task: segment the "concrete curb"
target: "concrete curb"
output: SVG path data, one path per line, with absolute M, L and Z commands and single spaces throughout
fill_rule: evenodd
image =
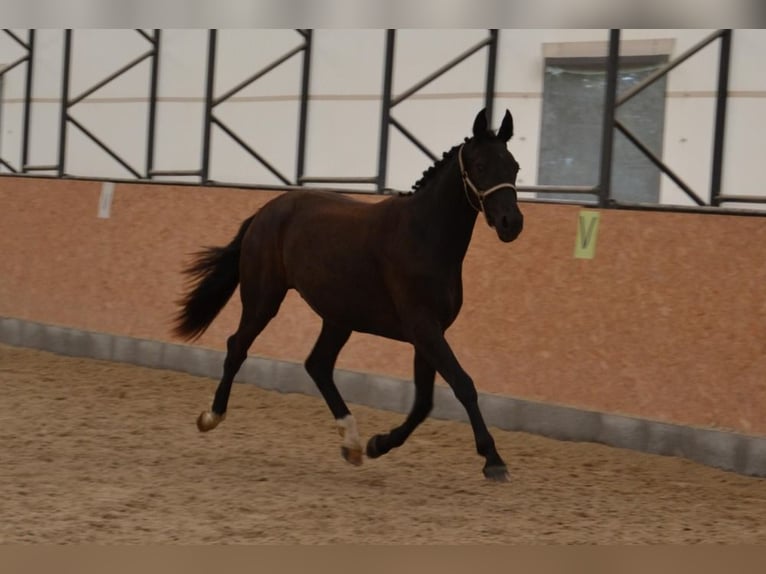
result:
M 487 424 L 506 430 L 527 432 L 561 440 L 592 442 L 649 453 L 686 458 L 706 465 L 747 475 L 766 477 L 766 438 L 710 429 L 691 427 L 489 394 L 480 394 L 480 402 Z M 215 379 L 219 377 L 225 355 L 222 351 L 68 328 L 12 318 L 0 318 L 0 343 L 48 351 L 64 355 L 128 363 L 146 367 L 172 370 Z M 348 402 L 401 413 L 408 412 L 415 392 L 411 382 L 373 374 L 336 370 L 336 384 Z M 318 391 L 301 364 L 250 356 L 238 374 L 236 382 L 254 384 L 265 389 L 319 396 Z M 436 385 L 432 417 L 441 419 L 467 421 L 465 412 L 448 387 Z

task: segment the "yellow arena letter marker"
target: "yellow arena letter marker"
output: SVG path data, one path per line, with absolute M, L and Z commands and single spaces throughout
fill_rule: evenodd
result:
M 581 210 L 578 216 L 578 222 L 576 240 L 574 254 L 574 258 L 587 259 L 591 259 L 594 257 L 600 219 L 600 213 L 595 211 Z

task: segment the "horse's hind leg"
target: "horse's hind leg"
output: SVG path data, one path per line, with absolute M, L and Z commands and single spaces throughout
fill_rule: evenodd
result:
M 316 384 L 336 420 L 339 432 L 343 438 L 341 449 L 342 455 L 349 463 L 356 465 L 362 464 L 362 448 L 355 420 L 338 390 L 333 379 L 334 366 L 340 351 L 350 337 L 351 331 L 331 325 L 325 321 L 319 336 L 312 351 L 305 363 L 305 368 Z
M 211 430 L 217 426 L 225 417 L 232 384 L 234 379 L 242 364 L 246 359 L 248 350 L 256 338 L 276 314 L 285 295 L 286 290 L 278 290 L 267 296 L 249 297 L 243 293 L 242 302 L 243 306 L 239 325 L 237 331 L 227 339 L 227 352 L 223 368 L 223 376 L 216 390 L 211 411 L 202 412 L 197 419 L 197 427 L 202 433 Z

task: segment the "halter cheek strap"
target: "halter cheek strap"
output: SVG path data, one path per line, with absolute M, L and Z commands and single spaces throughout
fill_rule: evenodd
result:
M 484 201 L 488 196 L 497 191 L 504 188 L 509 188 L 516 191 L 516 186 L 509 182 L 501 183 L 489 188 L 485 190 L 481 190 L 472 182 L 464 165 L 462 154 L 463 148 L 465 144 L 462 144 L 459 150 L 458 157 L 460 170 L 467 200 L 472 207 L 478 212 L 484 212 Z M 475 206 L 468 193 L 469 188 L 478 201 L 479 207 Z

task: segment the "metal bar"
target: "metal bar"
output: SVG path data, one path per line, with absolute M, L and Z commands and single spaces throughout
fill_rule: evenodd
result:
M 518 202 L 539 204 L 556 205 L 590 206 L 598 207 L 597 201 L 587 201 L 583 199 L 553 199 L 534 197 L 530 197 L 528 198 L 519 198 Z
M 16 67 L 25 62 L 29 59 L 29 54 L 24 56 L 2 68 L 0 71 L 0 77 L 4 76 L 7 73 Z
M 490 29 L 490 41 L 488 47 L 488 52 L 486 78 L 485 101 L 485 105 L 488 121 L 491 125 L 492 120 L 495 94 L 495 85 L 499 34 L 497 29 Z
M 490 38 L 486 38 L 472 47 L 468 49 L 458 56 L 398 96 L 391 100 L 391 107 L 394 107 L 454 67 L 490 43 Z
M 31 104 L 33 88 L 33 67 L 35 44 L 35 30 L 31 29 L 28 33 L 28 57 L 25 82 L 25 90 L 23 110 L 22 142 L 21 161 L 22 166 L 21 168 L 22 172 L 27 172 L 26 166 L 29 160 L 29 147 L 31 120 Z
M 756 196 L 732 195 L 719 195 L 718 197 L 719 203 L 731 202 L 738 203 L 747 203 L 762 204 L 766 204 L 766 197 L 762 196 L 754 197 Z
M 267 184 L 247 184 L 239 182 L 230 182 L 218 180 L 211 180 L 211 187 L 260 191 L 298 191 L 305 190 L 305 187 L 295 185 Z M 116 183 L 162 186 L 172 185 L 182 187 L 199 188 L 199 183 L 195 181 L 181 180 L 170 181 L 166 180 L 137 180 L 133 178 L 118 178 L 110 177 L 108 181 Z M 368 189 L 352 188 L 340 189 L 336 187 L 314 187 L 313 190 L 323 190 L 329 192 L 340 192 L 346 194 L 363 195 L 367 196 L 376 195 L 374 191 Z M 0 178 L 23 177 L 28 179 L 47 180 L 60 179 L 55 175 L 51 174 L 29 175 L 19 175 L 0 171 Z M 103 177 L 73 175 L 69 176 L 69 180 L 104 182 Z M 180 172 L 184 175 L 199 175 L 199 172 L 190 173 Z M 367 183 L 373 183 L 375 178 L 371 177 Z M 165 171 L 158 172 L 161 175 L 166 175 Z M 397 193 L 394 189 L 393 193 Z
M 5 86 L 3 82 L 0 82 L 0 129 L 3 125 L 3 110 L 4 94 Z M 0 155 L 2 152 L 2 131 L 0 131 Z M 10 168 L 15 172 L 16 171 L 14 168 Z
M 2 126 L 3 118 L 2 119 L 3 113 L 3 105 L 2 107 L 4 86 L 0 82 L 0 126 Z M 0 157 L 0 166 L 4 165 L 13 173 L 17 173 L 17 170 L 11 165 Z M 2 151 L 2 137 L 0 137 L 0 154 Z
M 706 205 L 706 203 L 678 176 L 669 168 L 648 148 L 631 132 L 618 120 L 615 120 L 615 125 L 651 162 L 665 173 L 669 177 L 694 201 L 699 205 Z
M 141 179 L 141 174 L 132 167 L 102 141 L 85 127 L 72 117 L 69 117 L 69 121 L 116 161 L 128 171 L 134 175 L 137 179 Z
M 725 30 L 721 37 L 719 56 L 719 64 L 715 122 L 714 133 L 713 164 L 711 178 L 711 188 L 710 195 L 712 204 L 717 206 L 721 190 L 723 167 L 723 159 L 728 91 L 732 30 Z
M 213 107 L 218 105 L 243 89 L 252 83 L 276 68 L 296 54 L 306 49 L 307 44 L 306 42 L 286 53 L 248 78 L 244 80 L 224 94 L 213 100 Z
M 377 190 L 379 194 L 384 190 L 386 182 L 386 178 L 388 147 L 392 101 L 392 88 L 396 30 L 389 28 L 386 32 L 386 37 L 383 90 L 382 98 L 378 165 L 377 174 Z
M 599 195 L 599 188 L 596 186 L 578 186 L 556 185 L 534 185 L 526 186 L 520 185 L 516 188 L 518 192 L 556 193 L 568 193 L 588 195 Z
M 347 184 L 352 183 L 365 183 L 374 184 L 378 181 L 376 176 L 368 177 L 309 177 L 305 176 L 301 178 L 300 183 L 343 183 Z
M 616 106 L 617 81 L 619 62 L 620 29 L 611 29 L 609 33 L 609 54 L 607 64 L 607 78 L 605 92 L 605 99 L 602 124 L 602 135 L 600 165 L 599 192 L 599 206 L 604 208 L 608 205 L 611 195 L 611 175 L 613 156 L 613 142 Z
M 60 118 L 58 172 L 59 177 L 63 177 L 65 171 L 66 143 L 68 112 L 69 89 L 71 65 L 72 29 L 66 29 L 64 39 L 64 49 L 62 79 L 61 111 Z
M 158 176 L 201 176 L 202 173 L 201 170 L 153 170 L 149 173 L 151 177 Z
M 23 172 L 46 171 L 53 171 L 58 170 L 58 165 L 23 165 Z
M 25 49 L 29 50 L 30 46 L 27 44 L 16 35 L 12 30 L 8 29 L 4 29 L 2 30 L 22 47 Z
M 408 130 L 399 122 L 393 116 L 389 116 L 389 122 L 395 127 L 408 139 L 426 155 L 433 161 L 437 161 L 437 156 L 433 153 Z
M 618 107 L 623 104 L 663 76 L 718 38 L 723 33 L 720 29 L 696 44 L 672 61 L 667 63 L 655 72 L 646 78 L 639 84 L 627 91 L 618 98 L 616 104 Z
M 729 208 L 719 208 L 712 206 L 692 206 L 664 205 L 640 203 L 618 203 L 614 206 L 622 210 L 629 210 L 659 212 L 682 213 L 687 213 L 709 215 L 726 215 L 745 216 L 766 217 L 766 211 Z
M 151 64 L 151 68 L 148 116 L 147 139 L 146 163 L 145 172 L 147 178 L 151 178 L 152 171 L 154 167 L 155 141 L 157 101 L 159 80 L 160 50 L 161 29 L 155 29 L 152 41 L 153 45 L 153 55 Z
M 15 174 L 16 173 L 18 173 L 18 170 L 16 169 L 10 164 L 2 158 L 0 156 L 0 165 L 1 165 L 5 166 L 8 170 Z
M 305 39 L 308 39 L 311 35 L 312 30 L 310 29 L 302 30 L 304 29 L 296 29 L 295 31 Z
M 217 30 L 211 29 L 209 32 L 205 104 L 205 111 L 203 129 L 202 154 L 201 176 L 201 183 L 206 184 L 209 177 L 211 146 L 212 109 L 214 105 L 213 96 L 214 92 L 217 37 Z
M 154 50 L 150 50 L 136 58 L 121 68 L 111 74 L 101 81 L 97 83 L 87 90 L 71 100 L 68 104 L 69 107 L 73 106 L 110 82 L 139 64 L 154 54 Z
M 286 185 L 290 185 L 292 183 L 264 158 L 259 154 L 219 119 L 212 115 L 211 121 L 224 131 L 230 137 L 253 157 L 256 159 L 274 175 Z
M 766 210 L 738 208 L 730 208 L 707 206 L 685 206 L 638 203 L 626 203 L 614 202 L 613 206 L 617 209 L 656 212 L 670 212 L 691 213 L 707 215 L 720 215 L 758 217 L 766 217 Z M 216 181 L 215 185 L 219 187 L 258 191 L 296 191 L 304 188 L 292 185 L 262 184 L 258 185 L 235 182 L 228 182 Z M 199 187 L 198 182 L 182 181 L 139 180 L 123 178 L 108 178 L 115 183 L 151 185 L 174 185 L 182 187 Z M 590 205 L 589 202 L 556 199 L 520 198 L 521 203 L 537 203 L 571 205 Z M 0 173 L 0 179 L 14 177 L 26 177 L 31 179 L 46 180 L 58 179 L 58 176 L 52 174 L 30 175 L 25 176 L 9 173 Z M 355 189 L 342 189 L 326 187 L 317 189 L 347 194 L 366 195 L 373 195 L 369 190 Z M 102 182 L 104 178 L 98 177 L 71 175 L 71 179 L 77 181 L 91 181 Z M 172 172 L 158 171 L 154 174 L 169 175 L 179 174 L 184 175 L 198 175 L 200 172 Z M 374 183 L 375 177 L 369 178 L 348 178 L 365 180 L 361 183 Z M 742 197 L 742 202 L 754 200 L 743 196 L 731 196 L 735 198 Z M 387 193 L 395 194 L 398 190 L 387 190 Z M 49 170 L 55 170 L 57 166 L 50 166 Z M 720 196 L 725 199 L 729 196 Z
M 142 29 L 136 29 L 134 30 L 146 39 L 146 40 L 154 45 L 156 45 L 156 41 L 154 37 L 153 39 L 147 32 Z M 155 34 L 156 36 L 156 31 Z
M 296 181 L 300 184 L 301 178 L 304 174 L 305 168 L 305 157 L 307 137 L 307 130 L 308 108 L 310 84 L 310 74 L 313 34 L 311 29 L 299 32 L 305 37 L 305 44 L 302 67 L 301 90 L 299 117 L 298 142 L 296 172 Z

